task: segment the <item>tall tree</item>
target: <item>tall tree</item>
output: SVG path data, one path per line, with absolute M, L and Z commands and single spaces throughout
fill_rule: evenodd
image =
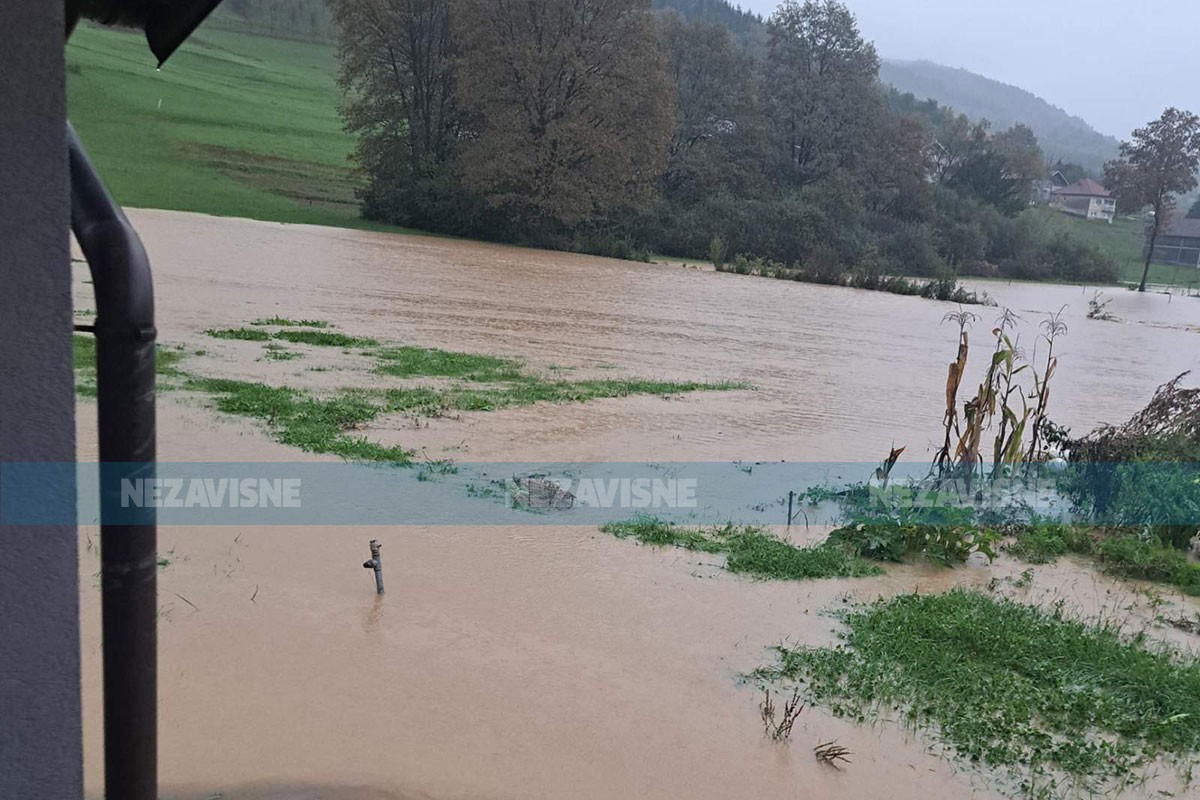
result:
M 1187 193 L 1197 186 L 1197 171 L 1200 167 L 1200 117 L 1190 112 L 1168 107 L 1160 118 L 1134 131 L 1132 140 L 1121 142 L 1119 157 L 1105 165 L 1105 184 L 1114 192 L 1120 205 L 1128 209 L 1138 209 L 1149 206 L 1153 216 L 1149 226 L 1149 238 L 1139 291 L 1145 291 L 1154 249 L 1161 231 L 1168 226 L 1177 201 L 1177 195 Z
M 1027 207 L 1032 198 L 1033 183 L 1044 171 L 1043 156 L 1035 135 L 1028 127 L 1019 124 L 1007 130 L 981 140 L 953 171 L 947 185 L 990 205 L 1009 216 L 1014 216 Z
M 347 97 L 340 110 L 347 129 L 358 136 L 356 158 L 369 180 L 365 209 L 369 215 L 371 202 L 388 205 L 394 219 L 396 206 L 413 205 L 422 181 L 436 180 L 452 158 L 460 120 L 455 106 L 454 47 L 451 33 L 450 0 L 328 0 L 339 30 L 340 84 Z M 411 221 L 400 211 L 398 222 Z M 399 191 L 401 198 L 389 197 Z
M 672 10 L 658 17 L 658 34 L 664 50 L 675 95 L 675 118 L 668 150 L 668 163 L 662 182 L 665 195 L 671 199 L 694 201 L 720 187 L 741 191 L 747 189 L 748 162 L 754 158 L 760 126 L 750 59 L 735 43 L 729 30 L 721 24 L 701 19 L 687 22 Z
M 873 45 L 862 40 L 854 15 L 837 0 L 784 0 L 768 21 L 768 51 L 765 71 L 764 98 L 778 153 L 792 182 L 802 187 L 843 170 L 853 170 L 861 153 L 867 148 L 872 123 L 879 120 L 884 101 L 877 85 L 879 59 Z
M 665 163 L 672 122 L 671 102 L 663 57 L 655 39 L 648 0 L 459 0 L 455 23 L 463 53 L 459 63 L 460 101 L 474 117 L 459 164 L 464 182 L 485 196 L 492 205 L 507 208 L 530 226 L 576 225 L 598 211 L 618 205 L 637 205 L 649 199 Z

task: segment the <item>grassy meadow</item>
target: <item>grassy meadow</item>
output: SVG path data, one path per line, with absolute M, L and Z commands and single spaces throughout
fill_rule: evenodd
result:
M 1119 280 L 1124 283 L 1140 283 L 1143 267 L 1144 225 L 1142 221 L 1123 216 L 1117 217 L 1111 225 L 1099 221 L 1082 219 L 1045 208 L 1037 208 L 1025 212 L 1051 231 L 1064 231 L 1082 240 L 1098 246 L 1116 260 L 1119 270 Z M 1168 265 L 1151 264 L 1150 282 L 1158 284 L 1193 289 L 1200 289 L 1200 270 Z
M 158 71 L 141 35 L 83 25 L 74 34 L 67 48 L 69 117 L 118 201 L 129 206 L 191 211 L 275 221 L 379 229 L 388 228 L 360 219 L 354 195 L 355 178 L 348 159 L 354 142 L 342 129 L 336 110 L 341 96 L 335 82 L 336 65 L 333 46 L 268 38 L 202 27 L 171 59 L 163 69 Z

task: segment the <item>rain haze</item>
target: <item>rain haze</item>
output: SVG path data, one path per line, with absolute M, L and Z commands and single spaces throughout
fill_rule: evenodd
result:
M 874 41 L 882 58 L 923 59 L 968 70 L 1023 88 L 1083 119 L 1103 133 L 1126 139 L 1132 130 L 1157 117 L 1166 106 L 1191 107 L 1200 96 L 1195 79 L 1197 56 L 1194 37 L 1183 33 L 1200 29 L 1200 4 L 1185 0 L 1151 3 L 1066 0 L 1016 0 L 977 2 L 954 0 L 927 0 L 897 3 L 893 0 L 850 0 L 847 4 L 857 16 L 864 37 Z M 747 0 L 742 6 L 767 16 L 777 6 L 774 0 Z

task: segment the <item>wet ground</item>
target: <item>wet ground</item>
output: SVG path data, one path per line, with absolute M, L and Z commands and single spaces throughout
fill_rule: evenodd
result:
M 849 601 L 957 585 L 987 586 L 1040 603 L 1058 597 L 1084 612 L 1115 615 L 1190 647 L 1187 635 L 1151 625 L 1156 615 L 1196 612 L 1195 602 L 1104 578 L 1071 561 L 1037 569 L 1029 586 L 1016 586 L 1023 564 L 891 567 L 883 578 L 799 583 L 749 581 L 722 572 L 711 556 L 641 547 L 580 527 L 250 528 L 163 528 L 159 548 L 171 562 L 160 574 L 160 774 L 166 797 L 265 800 L 366 800 L 476 798 L 991 797 L 988 781 L 957 768 L 893 726 L 859 727 L 811 708 L 804 712 L 787 747 L 763 738 L 756 689 L 739 676 L 768 660 L 772 643 L 834 641 L 832 610 Z M 937 438 L 942 388 L 956 333 L 942 318 L 954 306 L 913 298 L 472 243 L 144 211 L 131 214 L 155 262 L 161 340 L 191 353 L 184 367 L 201 373 L 328 389 L 354 379 L 351 358 L 330 350 L 287 362 L 263 362 L 260 344 L 212 340 L 203 331 L 272 316 L 326 320 L 345 333 L 423 346 L 519 357 L 536 370 L 565 369 L 572 376 L 748 381 L 756 390 L 525 408 L 426 421 L 378 419 L 368 436 L 460 460 L 877 461 L 894 442 L 927 459 Z M 1032 354 L 1039 319 L 1063 306 L 1070 333 L 1059 344 L 1051 417 L 1078 430 L 1124 419 L 1144 404 L 1156 386 L 1200 362 L 1200 299 L 1105 290 L 1121 323 L 1086 320 L 1091 288 L 992 284 L 986 290 L 1026 319 L 1021 341 Z M 275 444 L 259 427 L 209 411 L 202 398 L 174 393 L 160 401 L 161 460 L 322 460 Z M 81 530 L 87 786 L 98 797 L 102 781 L 96 532 Z M 377 600 L 362 564 L 370 538 L 383 541 L 389 594 Z M 810 748 L 835 738 L 855 754 L 842 772 L 817 764 Z M 80 403 L 80 455 L 94 459 L 94 405 Z M 986 341 L 994 309 L 978 309 L 975 340 Z M 80 266 L 77 307 L 90 308 Z

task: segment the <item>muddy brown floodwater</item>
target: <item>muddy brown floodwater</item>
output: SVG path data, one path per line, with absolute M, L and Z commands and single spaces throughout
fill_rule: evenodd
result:
M 165 797 L 275 800 L 390 800 L 394 798 L 950 798 L 995 796 L 989 781 L 938 757 L 891 724 L 863 728 L 811 708 L 803 713 L 788 747 L 763 738 L 755 690 L 738 676 L 770 659 L 766 647 L 781 642 L 831 643 L 837 623 L 827 613 L 846 601 L 989 582 L 1019 573 L 1023 566 L 895 567 L 880 579 L 753 583 L 722 572 L 711 556 L 639 547 L 581 527 L 414 527 L 162 528 L 160 548 L 172 561 L 160 576 L 160 772 Z M 338 371 L 310 372 L 304 362 L 256 362 L 260 350 L 219 348 L 202 331 L 274 315 L 325 320 L 347 333 L 414 344 L 524 358 L 534 369 L 564 368 L 579 376 L 745 381 L 756 390 L 517 409 L 430 421 L 378 420 L 370 436 L 462 460 L 715 460 L 876 461 L 895 443 L 926 459 L 937 435 L 941 389 L 955 334 L 941 319 L 953 306 L 921 299 L 424 237 L 404 237 L 152 211 L 131 213 L 155 264 L 161 340 L 207 353 L 186 363 L 204 374 L 336 386 Z M 1051 416 L 1077 430 L 1128 417 L 1162 383 L 1200 361 L 1200 299 L 1105 290 L 1120 323 L 1086 320 L 1091 288 L 987 284 L 992 296 L 1024 317 L 1023 344 L 1032 350 L 1038 319 L 1064 305 L 1070 333 L 1060 344 Z M 200 399 L 167 393 L 159 404 L 162 460 L 323 460 L 274 444 L 259 428 L 206 409 Z M 1034 601 L 1059 596 L 1084 611 L 1117 610 L 1142 626 L 1162 611 L 1137 590 L 1067 561 L 1037 570 L 1033 585 L 1013 591 Z M 96 529 L 80 530 L 87 790 L 98 798 L 102 782 Z M 370 538 L 383 541 L 389 593 L 378 601 L 361 564 Z M 832 738 L 850 748 L 853 762 L 840 772 L 815 763 L 810 748 Z M 94 406 L 82 402 L 80 457 L 95 458 Z M 982 312 L 975 339 L 985 341 L 994 309 Z M 76 307 L 92 307 L 79 269 Z M 1167 603 L 1195 612 L 1193 602 L 1165 593 Z

